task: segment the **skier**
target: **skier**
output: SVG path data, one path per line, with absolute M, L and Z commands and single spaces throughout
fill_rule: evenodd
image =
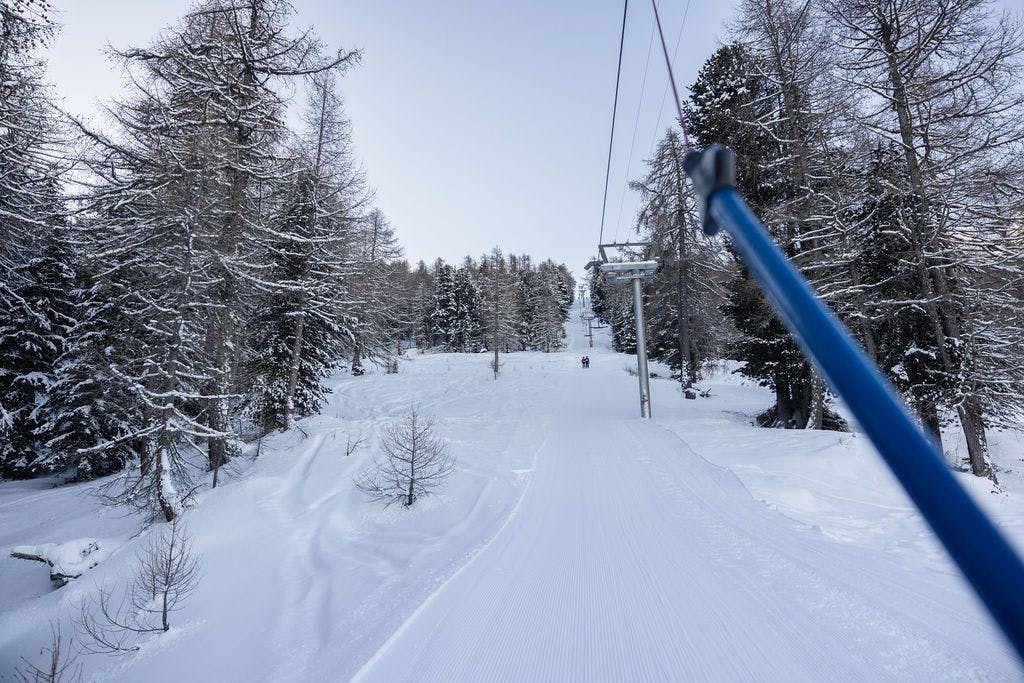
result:
M 583 368 L 589 368 L 589 364 L 590 360 L 588 356 L 584 356 L 582 359 L 582 364 Z

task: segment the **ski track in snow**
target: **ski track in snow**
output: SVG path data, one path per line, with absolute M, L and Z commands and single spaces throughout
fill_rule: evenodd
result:
M 449 681 L 794 680 L 1021 680 L 1022 668 L 954 569 L 933 547 L 904 500 L 872 469 L 869 493 L 802 474 L 772 488 L 766 482 L 777 453 L 811 459 L 863 447 L 862 440 L 848 435 L 759 431 L 744 424 L 743 399 L 757 407 L 764 397 L 740 388 L 727 400 L 683 401 L 672 381 L 652 381 L 654 421 L 638 419 L 636 379 L 622 371 L 631 359 L 609 351 L 604 336 L 593 350 L 570 322 L 570 348 L 557 354 L 524 353 L 503 357 L 502 376 L 493 381 L 486 355 L 412 355 L 398 375 L 338 376 L 323 414 L 300 422 L 302 430 L 267 437 L 259 460 L 202 500 L 185 518 L 205 567 L 201 588 L 172 622 L 172 632 L 145 641 L 141 652 L 122 659 L 87 658 L 85 680 Z M 355 490 L 351 479 L 378 451 L 380 428 L 415 403 L 437 418 L 437 432 L 448 438 L 459 468 L 445 490 L 406 509 L 369 503 Z M 0 676 L 46 641 L 47 619 L 63 615 L 102 581 L 124 579 L 130 563 L 110 560 L 62 590 L 0 601 Z M 81 530 L 81 500 L 72 489 L 37 490 L 0 487 L 0 517 L 32 534 L 42 527 L 24 521 L 46 508 L 55 534 Z M 6 530 L 0 542 L 14 544 L 66 540 Z M 360 434 L 367 443 L 345 458 L 346 439 Z M 0 558 L 0 586 L 6 571 L 26 571 Z M 783 512 L 763 501 L 774 497 L 790 504 Z M 592 357 L 589 371 L 578 366 L 584 352 Z M 746 475 L 767 493 L 750 493 Z
M 956 611 L 914 589 L 921 577 L 904 577 L 898 564 L 823 545 L 823 539 L 756 503 L 731 472 L 705 462 L 674 435 L 655 424 L 614 418 L 622 395 L 586 390 L 591 376 L 582 375 L 570 401 L 590 396 L 588 406 L 559 423 L 541 453 L 535 485 L 527 492 L 520 511 L 489 546 L 416 612 L 355 677 L 362 681 L 581 680 L 903 679 L 914 676 L 998 678 L 1008 670 L 987 666 L 985 658 L 959 654 L 964 646 L 929 619 L 961 621 Z M 940 591 L 957 590 L 954 580 L 931 587 Z

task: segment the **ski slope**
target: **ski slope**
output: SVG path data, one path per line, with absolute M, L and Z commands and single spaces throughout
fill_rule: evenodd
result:
M 947 676 L 996 676 L 1000 668 L 986 666 L 985 642 L 973 651 L 960 640 L 982 621 L 954 577 L 909 575 L 895 561 L 835 545 L 754 501 L 734 474 L 699 457 L 681 437 L 657 424 L 624 417 L 637 390 L 620 381 L 621 362 L 613 356 L 592 353 L 592 368 L 565 377 L 567 386 L 536 460 L 533 484 L 495 539 L 424 604 L 359 672 L 359 680 L 688 680 L 937 678 Z M 982 625 L 981 629 L 998 646 L 998 637 Z M 589 352 L 575 338 L 576 355 Z
M 139 653 L 119 658 L 90 657 L 83 661 L 87 680 L 459 681 L 528 680 L 1019 680 L 1023 672 L 1017 660 L 860 436 L 755 430 L 747 416 L 767 403 L 767 393 L 726 376 L 712 386 L 712 398 L 685 402 L 673 381 L 652 379 L 654 421 L 639 419 L 636 380 L 625 371 L 633 360 L 610 351 L 603 336 L 592 350 L 573 321 L 565 353 L 508 355 L 496 382 L 483 355 L 412 355 L 397 375 L 338 376 L 328 409 L 293 432 L 265 439 L 258 460 L 240 462 L 225 486 L 205 493 L 186 519 L 205 572 L 199 591 L 173 620 L 171 632 L 145 640 Z M 67 616 L 84 595 L 129 576 L 134 554 L 150 532 L 131 538 L 141 520 L 110 515 L 77 487 L 41 491 L 38 484 L 0 484 L 0 585 L 16 588 L 0 599 L 0 673 L 44 645 L 48 619 Z M 407 510 L 368 503 L 354 489 L 351 478 L 376 453 L 379 428 L 413 402 L 434 415 L 460 466 L 447 489 Z M 13 545 L 58 542 L 87 535 L 119 538 L 122 545 L 104 563 L 58 591 L 49 590 L 44 567 L 6 558 Z M 1016 492 L 993 495 L 981 488 L 978 493 L 1014 538 L 1024 537 L 1024 509 Z M 359 434 L 367 446 L 345 458 L 345 443 Z M 589 371 L 579 367 L 584 352 L 593 359 Z

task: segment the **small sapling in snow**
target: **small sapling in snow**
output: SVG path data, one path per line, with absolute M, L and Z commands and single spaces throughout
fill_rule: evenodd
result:
M 357 434 L 354 439 L 350 433 L 346 437 L 345 457 L 347 457 L 352 455 L 355 451 L 363 445 L 365 440 L 361 435 Z
M 51 638 L 50 646 L 41 649 L 40 654 L 46 656 L 47 660 L 42 666 L 38 666 L 22 656 L 23 668 L 15 669 L 14 674 L 16 680 L 26 683 L 58 683 L 62 681 L 77 681 L 81 679 L 82 667 L 77 661 L 78 655 L 71 651 L 73 638 L 65 639 L 62 634 L 61 621 L 50 622 Z
M 82 652 L 88 654 L 114 654 L 130 652 L 139 649 L 136 639 L 139 634 L 166 632 L 170 627 L 169 614 L 180 608 L 179 604 L 196 590 L 200 576 L 198 559 L 193 555 L 191 540 L 185 533 L 181 523 L 175 518 L 163 532 L 154 536 L 141 555 L 134 576 L 122 593 L 115 599 L 115 589 L 102 587 L 95 605 L 91 598 L 82 604 L 77 626 L 88 637 L 81 645 Z
M 455 462 L 449 454 L 446 442 L 434 433 L 434 420 L 421 414 L 418 408 L 413 407 L 399 420 L 385 428 L 381 440 L 383 455 L 374 461 L 356 477 L 356 487 L 375 501 L 383 501 L 388 505 L 399 501 L 406 507 L 411 506 L 419 497 L 439 489 L 455 468 Z

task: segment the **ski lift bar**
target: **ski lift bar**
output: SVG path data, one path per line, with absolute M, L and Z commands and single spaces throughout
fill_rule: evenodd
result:
M 735 189 L 735 159 L 730 149 L 714 144 L 702 152 L 689 152 L 683 164 L 700 198 L 704 232 L 712 234 L 724 229 L 783 321 L 808 356 L 847 406 L 1017 651 L 1024 658 L 1024 564 L 999 531 L 956 481 L 933 443 L 916 424 L 896 392 L 859 347 L 856 341 L 774 242 Z

